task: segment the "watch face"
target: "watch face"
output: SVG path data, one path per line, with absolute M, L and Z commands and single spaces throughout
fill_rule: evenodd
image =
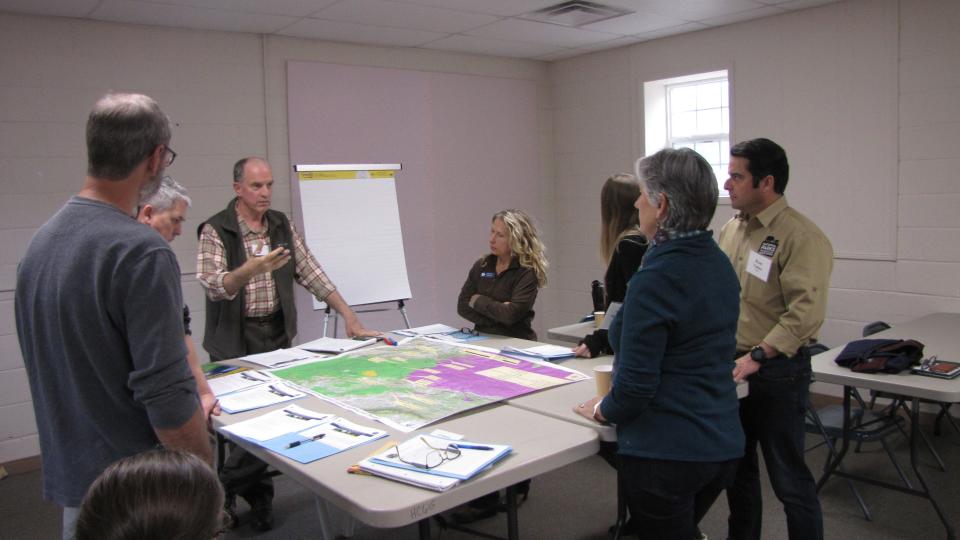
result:
M 763 362 L 766 358 L 765 354 L 762 348 L 756 347 L 751 350 L 750 355 L 753 360 L 759 362 Z

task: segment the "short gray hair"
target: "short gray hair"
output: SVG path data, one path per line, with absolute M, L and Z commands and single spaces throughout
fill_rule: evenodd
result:
M 638 159 L 635 165 L 636 173 L 652 204 L 658 205 L 662 194 L 666 194 L 668 201 L 667 217 L 660 223 L 661 227 L 669 231 L 682 232 L 707 229 L 716 209 L 718 194 L 718 188 L 715 175 L 709 163 L 698 153 L 688 148 L 672 149 L 667 148 L 647 157 Z
M 153 99 L 146 95 L 125 93 L 109 93 L 97 101 L 88 118 L 86 129 L 86 137 L 88 160 L 88 176 L 109 180 L 120 180 L 130 175 L 137 166 L 159 145 L 165 145 L 170 142 L 171 132 L 168 118 Z
M 248 156 L 241 159 L 234 163 L 233 172 L 233 182 L 238 183 L 243 180 L 246 166 L 248 162 L 261 162 L 269 165 L 269 162 L 263 158 L 255 156 Z
M 156 192 L 141 202 L 140 206 L 151 205 L 156 211 L 163 212 L 169 210 L 178 201 L 183 201 L 187 207 L 191 206 L 192 202 L 184 187 L 170 176 L 164 176 L 161 181 L 160 185 Z

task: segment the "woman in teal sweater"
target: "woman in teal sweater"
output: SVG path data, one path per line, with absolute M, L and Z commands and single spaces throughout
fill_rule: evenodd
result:
M 666 149 L 637 162 L 637 175 L 641 182 L 641 194 L 637 201 L 641 232 L 652 241 L 640 269 L 629 282 L 624 305 L 611 324 L 609 337 L 617 359 L 610 394 L 576 406 L 577 412 L 596 421 L 616 423 L 622 476 L 630 512 L 641 538 L 690 540 L 698 536 L 696 525 L 719 491 L 733 481 L 738 459 L 743 455 L 744 437 L 738 414 L 738 403 L 732 374 L 739 305 L 739 286 L 734 270 L 707 230 L 715 209 L 718 189 L 711 167 L 701 156 L 688 149 Z

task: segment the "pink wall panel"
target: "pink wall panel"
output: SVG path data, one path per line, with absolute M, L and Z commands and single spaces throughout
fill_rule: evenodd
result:
M 539 152 L 536 87 L 532 81 L 293 61 L 287 66 L 290 163 L 403 163 L 403 170 L 396 179 L 407 269 L 413 296 L 408 305 L 412 325 L 439 322 L 456 325 L 465 323 L 456 316 L 456 296 L 471 263 L 486 251 L 490 216 L 504 207 L 523 207 L 536 216 L 539 212 Z M 320 335 L 323 314 L 313 312 L 306 292 L 298 291 L 301 341 Z M 398 313 L 361 314 L 366 326 L 389 330 L 402 326 Z M 293 211 L 299 222 L 299 195 L 296 182 L 292 182 Z M 323 265 L 322 252 L 315 255 Z

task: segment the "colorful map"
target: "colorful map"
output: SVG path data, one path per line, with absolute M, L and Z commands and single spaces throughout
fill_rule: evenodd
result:
M 578 372 L 544 362 L 517 359 L 428 339 L 417 338 L 400 345 L 369 347 L 330 358 L 273 371 L 274 375 L 297 385 L 343 407 L 373 418 L 403 431 L 410 431 L 460 412 L 543 389 L 582 380 L 588 377 Z

